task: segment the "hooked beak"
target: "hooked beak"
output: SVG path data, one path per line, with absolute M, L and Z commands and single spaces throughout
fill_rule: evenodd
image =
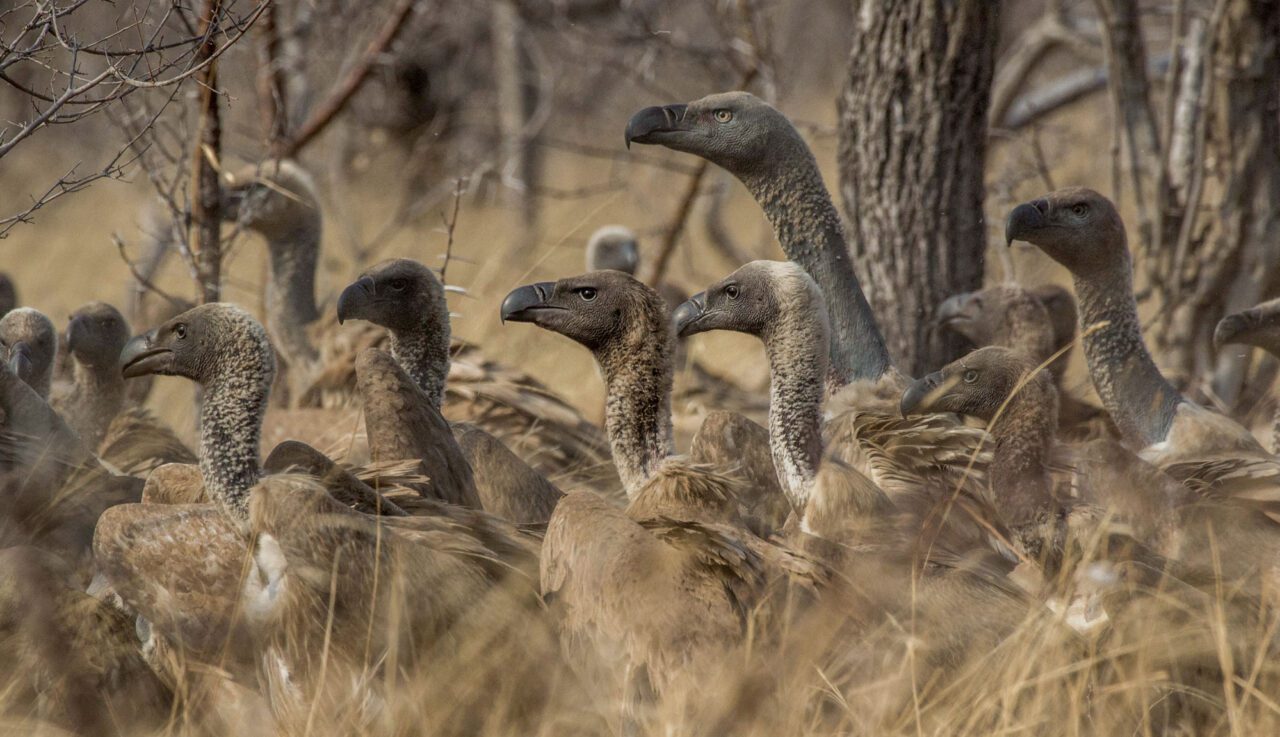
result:
M 700 292 L 681 304 L 673 313 L 673 320 L 675 331 L 679 337 L 686 337 L 703 331 L 698 329 L 698 323 L 706 314 L 706 292 Z
M 145 375 L 166 373 L 172 368 L 173 351 L 166 347 L 152 345 L 157 334 L 154 330 L 133 338 L 125 345 L 120 357 L 121 370 L 124 378 L 132 378 Z
M 904 391 L 900 403 L 900 412 L 904 418 L 914 414 L 925 414 L 934 411 L 932 405 L 954 384 L 954 379 L 944 381 L 941 371 L 935 372 L 916 380 Z
M 366 311 L 372 298 L 375 294 L 375 285 L 373 279 L 368 276 L 362 276 L 343 290 L 337 302 L 337 317 L 340 325 L 349 319 L 369 319 Z
M 10 348 L 9 369 L 22 381 L 29 384 L 34 377 L 34 363 L 32 359 L 32 350 L 29 344 L 24 341 L 18 341 Z
M 84 343 L 87 338 L 86 332 L 88 329 L 87 321 L 90 319 L 82 315 L 71 320 L 67 330 L 67 346 L 70 353 L 75 354 L 78 347 L 83 347 Z
M 625 135 L 626 144 L 629 149 L 632 142 L 644 144 L 659 144 L 663 142 L 663 134 L 684 131 L 688 129 L 685 123 L 687 104 L 672 104 L 671 105 L 647 107 L 636 113 L 627 124 Z
M 947 327 L 956 322 L 969 319 L 969 315 L 964 310 L 967 304 L 969 295 L 967 292 L 949 297 L 940 304 L 934 319 L 935 326 Z
M 1048 202 L 1042 198 L 1028 203 L 1020 204 L 1011 211 L 1006 221 L 1006 244 L 1011 245 L 1015 239 L 1031 242 L 1028 237 L 1047 225 Z
M 1229 315 L 1220 320 L 1216 326 L 1213 336 L 1213 341 L 1216 349 L 1220 349 L 1225 345 L 1240 342 L 1238 338 L 1250 328 L 1252 321 L 1248 312 L 1242 312 Z
M 541 282 L 536 284 L 522 286 L 509 293 L 502 303 L 500 310 L 500 318 L 502 322 L 510 321 L 519 322 L 536 322 L 538 313 L 546 310 L 559 309 L 545 304 L 552 294 L 555 286 L 555 282 Z

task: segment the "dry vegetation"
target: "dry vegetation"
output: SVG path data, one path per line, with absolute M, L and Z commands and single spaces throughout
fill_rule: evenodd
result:
M 1210 587 L 1128 592 L 1108 604 L 1109 624 L 1079 635 L 1043 606 L 1028 606 L 1024 622 L 999 645 L 951 664 L 928 660 L 937 633 L 917 630 L 914 619 L 855 626 L 821 610 L 792 614 L 771 638 L 750 639 L 717 673 L 709 673 L 642 720 L 643 735 L 911 736 L 1280 735 L 1280 658 L 1275 657 L 1280 611 L 1240 592 Z M 468 291 L 451 297 L 455 334 L 480 345 L 487 357 L 521 367 L 593 418 L 599 415 L 604 391 L 589 353 L 548 332 L 500 326 L 497 305 L 513 286 L 582 272 L 583 244 L 598 226 L 622 222 L 641 233 L 645 257 L 652 256 L 685 185 L 689 158 L 649 148 L 627 154 L 620 139 L 628 117 L 641 106 L 692 99 L 731 83 L 733 74 L 680 58 L 632 75 L 553 79 L 559 99 L 575 99 L 575 108 L 552 111 L 541 136 L 542 173 L 534 223 L 481 162 L 435 153 L 412 158 L 382 131 L 366 135 L 351 121 L 326 131 L 301 157 L 316 175 L 326 214 L 318 288 L 323 310 L 332 310 L 337 290 L 370 262 L 395 255 L 443 265 L 453 182 L 464 186 L 446 280 Z M 154 653 L 179 697 L 167 721 L 145 734 L 356 734 L 597 735 L 617 730 L 622 711 L 610 662 L 595 665 L 609 677 L 564 668 L 551 633 L 530 626 L 499 642 L 477 636 L 453 644 L 463 656 L 358 674 L 335 669 L 275 722 L 258 696 L 213 666 L 188 662 L 181 652 Z M 24 298 L 59 323 L 89 299 L 125 303 L 132 291 L 130 272 L 111 240 L 118 233 L 136 258 L 147 240 L 139 225 L 155 192 L 137 166 L 119 180 L 107 180 L 49 205 L 0 241 L 3 269 L 12 275 Z M 1067 281 L 1059 268 L 1032 247 L 1004 253 L 1002 218 L 1012 205 L 1057 186 L 1079 183 L 1106 190 L 1112 175 L 1110 100 L 1100 92 L 1063 108 L 1027 129 L 993 137 L 987 165 L 988 283 L 1012 278 L 1026 285 Z M 851 13 L 839 3 L 770 4 L 774 35 L 767 89 L 776 105 L 799 122 L 834 193 L 836 181 L 836 108 Z M 46 132 L 4 157 L 0 175 L 11 208 L 55 175 L 121 144 L 122 134 L 104 118 Z M 247 48 L 230 50 L 221 71 L 228 88 L 223 159 L 253 160 L 261 151 Z M 769 372 L 757 340 L 718 332 L 693 339 L 689 359 L 754 391 L 765 391 Z M 699 203 L 670 263 L 667 278 L 693 292 L 737 267 L 713 247 L 703 225 L 705 205 Z M 759 258 L 781 258 L 768 224 L 741 186 L 712 169 L 707 182 L 727 189 L 723 218 L 740 252 Z M 227 252 L 222 298 L 261 312 L 266 258 L 260 243 L 245 235 Z M 189 440 L 196 434 L 190 382 L 161 379 L 150 406 Z M 0 734 L 62 734 L 59 729 L 3 707 L 26 696 L 4 686 L 8 668 L 0 662 Z M 187 266 L 174 258 L 155 281 L 168 292 L 194 296 Z M 1029 84 L 1052 80 L 1077 62 L 1061 52 L 1044 59 Z M 405 192 L 425 181 L 427 194 L 410 217 L 404 217 Z M 1078 349 L 1070 383 L 1081 397 L 1091 395 Z M 676 407 L 681 423 L 692 428 L 710 407 Z M 493 106 L 487 93 L 470 102 L 469 125 Z M 375 684 L 357 704 L 348 686 L 357 680 Z M 541 54 L 556 42 L 554 29 L 539 31 Z M 578 40 L 572 52 L 589 58 L 593 47 Z M 524 616 L 518 610 L 489 612 L 495 618 Z M 322 448 L 332 435 L 309 428 Z M 1013 11 L 1006 34 L 1015 31 L 1022 11 Z M 321 58 L 321 66 L 338 67 L 341 60 Z M 1090 586 L 1087 574 L 1068 587 Z M 21 636 L 0 647 L 23 647 Z

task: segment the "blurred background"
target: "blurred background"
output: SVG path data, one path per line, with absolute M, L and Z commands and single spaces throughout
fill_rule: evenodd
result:
M 1066 279 L 1038 250 L 1003 243 L 1003 216 L 1018 202 L 1065 185 L 1088 185 L 1121 202 L 1136 252 L 1140 304 L 1161 363 L 1188 391 L 1225 408 L 1256 406 L 1275 370 L 1260 357 L 1213 355 L 1206 339 L 1219 316 L 1274 295 L 1276 271 L 1274 196 L 1280 193 L 1277 8 L 1262 0 L 862 2 L 843 0 L 277 0 L 194 0 L 188 3 L 0 3 L 0 98 L 1 268 L 13 275 L 22 300 L 62 323 L 79 304 L 100 298 L 129 310 L 156 296 L 138 278 L 175 297 L 235 301 L 261 313 L 267 256 L 260 239 L 209 219 L 208 178 L 272 156 L 293 156 L 314 176 L 322 203 L 324 230 L 317 292 L 324 309 L 363 267 L 390 256 L 420 259 L 467 292 L 451 296 L 455 335 L 480 344 L 486 355 L 530 373 L 595 417 L 603 395 L 589 354 L 544 331 L 499 325 L 497 304 L 515 285 L 580 273 L 588 237 L 601 225 L 623 224 L 639 234 L 643 277 L 696 291 L 752 258 L 782 258 L 767 221 L 743 187 L 722 171 L 663 148 L 623 146 L 625 123 L 638 108 L 746 88 L 784 111 L 807 139 L 848 222 L 860 276 L 895 351 L 913 372 L 940 365 L 965 347 L 933 333 L 932 309 L 946 294 L 1011 279 L 1030 286 Z M 751 390 L 764 390 L 768 372 L 757 340 L 717 332 L 691 341 L 688 359 Z M 179 427 L 193 427 L 189 383 L 170 378 L 150 402 Z M 162 261 L 152 258 L 162 242 L 176 243 Z M 1088 381 L 1077 365 L 1075 386 L 1085 395 Z

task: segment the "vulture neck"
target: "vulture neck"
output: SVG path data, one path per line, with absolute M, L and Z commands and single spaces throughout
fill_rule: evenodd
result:
M 771 451 L 779 481 L 796 513 L 803 514 L 820 465 L 823 449 L 821 408 L 824 395 L 824 378 L 828 372 L 829 323 L 824 309 L 785 312 L 762 337 L 770 367 L 769 435 Z
M 79 427 L 75 428 L 89 447 L 96 448 L 101 442 L 109 425 L 123 406 L 125 390 L 123 377 L 115 366 L 91 366 L 74 359 L 73 374 L 76 400 L 80 414 Z
M 829 309 L 831 324 L 830 351 L 831 377 L 837 387 L 857 381 L 878 379 L 891 368 L 891 362 L 880 330 L 854 271 L 842 223 L 810 150 L 793 129 L 791 145 L 782 147 L 753 171 L 736 173 L 751 192 L 766 214 L 787 257 L 805 269 L 817 283 Z
M 257 367 L 246 366 L 225 376 L 220 376 L 205 384 L 200 416 L 201 437 L 199 465 L 209 497 L 239 519 L 248 519 L 248 491 L 262 477 L 259 451 L 262 424 L 273 372 Z
M 991 486 L 1004 522 L 1012 528 L 1035 520 L 1057 505 L 1052 494 L 1047 459 L 1058 421 L 1058 399 L 1056 391 L 1046 375 L 1040 375 L 1027 382 L 1009 401 L 1003 412 L 989 429 L 994 442 L 992 462 L 989 467 Z
M 1143 339 L 1132 287 L 1132 268 L 1128 251 L 1125 247 L 1118 262 L 1090 273 L 1074 275 L 1074 283 L 1079 304 L 1082 341 L 1092 380 L 1100 398 L 1125 439 L 1143 447 L 1162 442 L 1169 432 L 1177 406 L 1183 401 L 1178 391 L 1163 377 L 1150 355 Z M 1091 327 L 1103 322 L 1104 326 L 1090 332 Z
M 606 428 L 616 466 L 628 497 L 633 498 L 671 452 L 674 445 L 671 412 L 673 339 L 668 328 L 660 328 L 652 332 L 637 333 L 616 345 L 609 345 L 597 351 L 596 357 L 606 384 Z M 653 339 L 664 334 L 666 339 Z
M 419 324 L 412 330 L 391 332 L 391 354 L 399 365 L 419 388 L 437 411 L 442 409 L 447 378 L 450 365 L 450 327 L 446 306 L 443 319 L 433 315 L 428 323 Z
M 1042 362 L 1049 358 L 1055 351 L 1053 331 L 1051 325 L 1045 324 L 1043 320 L 1044 315 L 1038 315 L 1036 311 L 1037 305 L 1019 301 L 1011 305 L 995 337 L 994 344 L 1005 346 L 1018 351 L 1038 362 Z
M 271 276 L 266 306 L 272 331 L 291 362 L 305 364 L 315 362 L 319 355 L 306 332 L 307 326 L 316 321 L 319 315 L 315 299 L 315 282 L 321 237 L 321 226 L 317 218 L 301 224 L 287 232 L 273 235 L 267 239 L 270 258 Z

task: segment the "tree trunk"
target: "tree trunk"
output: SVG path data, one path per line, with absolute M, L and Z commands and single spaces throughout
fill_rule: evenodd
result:
M 917 376 L 956 357 L 964 344 L 957 337 L 930 328 L 934 308 L 949 295 L 981 287 L 986 236 L 983 212 L 985 146 L 988 108 L 995 52 L 999 3 L 982 0 L 902 0 L 892 3 L 863 0 L 856 17 L 847 81 L 840 102 L 840 190 L 850 224 L 851 243 L 871 302 L 898 367 Z
M 220 301 L 221 266 L 222 262 L 219 166 L 221 141 L 221 126 L 217 88 L 217 61 L 213 60 L 197 76 L 200 86 L 200 106 L 199 125 L 194 146 L 191 199 L 191 242 L 197 258 L 197 268 L 202 304 Z M 222 10 L 222 0 L 205 0 L 201 17 L 200 33 L 205 38 L 194 57 L 197 64 L 209 60 L 216 48 L 217 28 Z

